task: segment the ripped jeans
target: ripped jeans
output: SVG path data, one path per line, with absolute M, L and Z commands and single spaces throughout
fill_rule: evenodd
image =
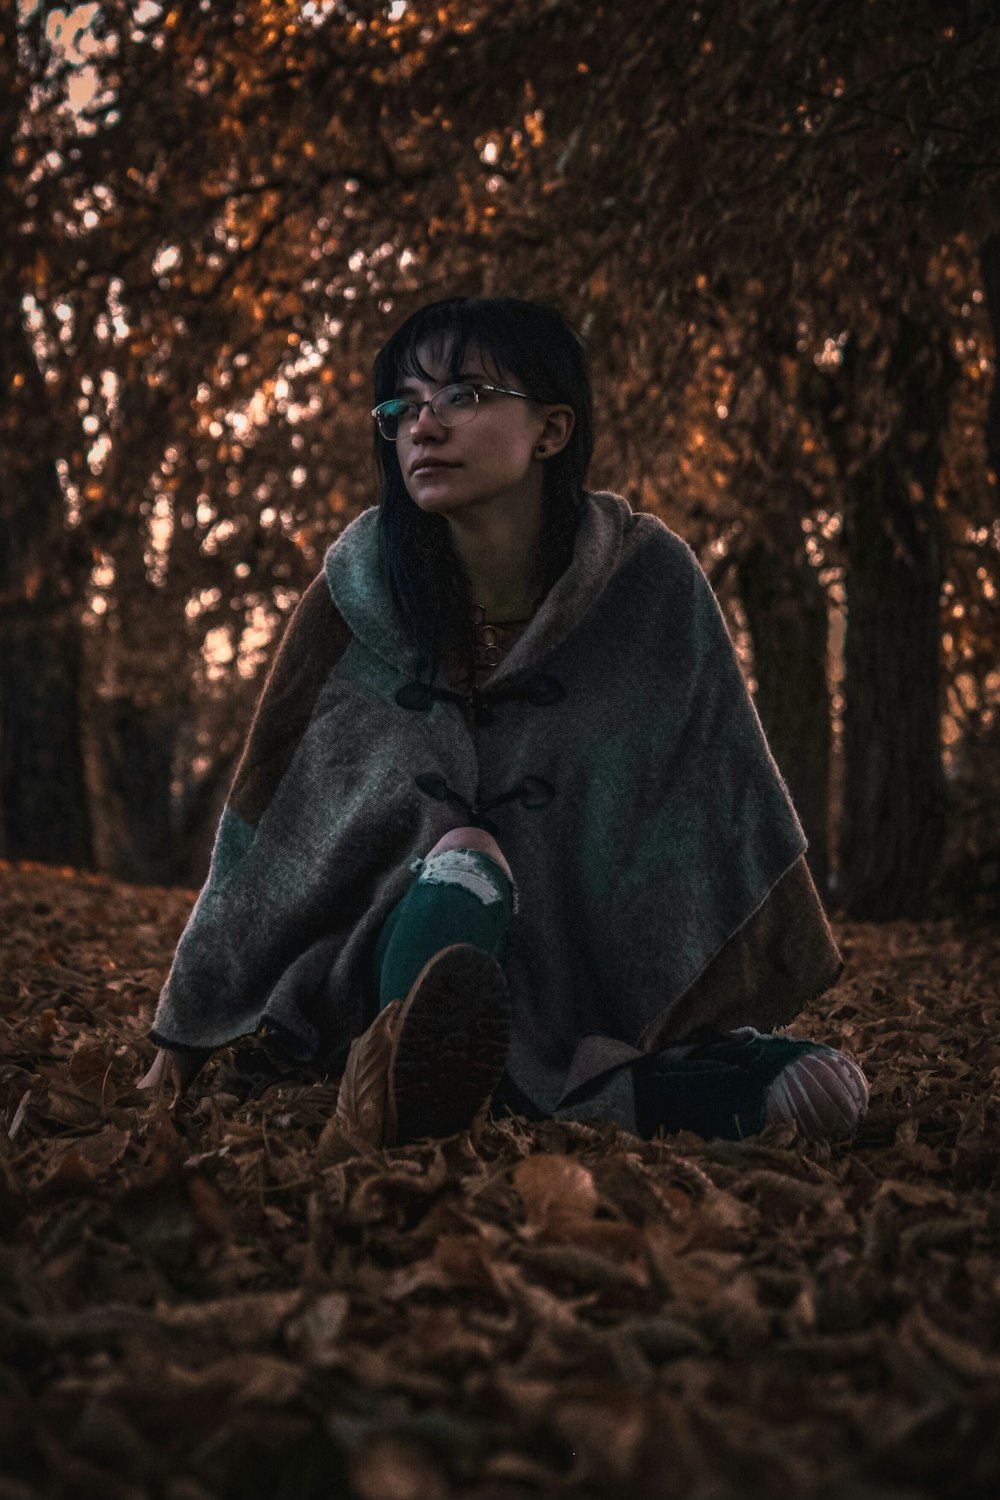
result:
M 452 847 L 413 862 L 418 876 L 385 920 L 376 945 L 373 962 L 374 988 L 382 1010 L 393 998 L 405 999 L 422 968 L 442 947 L 465 942 L 486 951 L 503 963 L 511 919 L 516 907 L 516 892 L 507 874 L 493 858 L 479 850 Z
M 758 1133 L 768 1121 L 796 1118 L 817 1138 L 844 1139 L 853 1132 L 867 1108 L 867 1085 L 858 1065 L 826 1045 L 780 1036 L 762 1035 L 748 1026 L 726 1034 L 707 1028 L 657 1053 L 647 1053 L 625 1046 L 631 1056 L 602 1070 L 564 1096 L 551 1117 L 543 1113 L 505 1073 L 493 1096 L 493 1114 L 515 1113 L 533 1120 L 555 1118 L 610 1121 L 646 1139 L 687 1128 L 706 1138 L 738 1139 Z M 404 1000 L 424 965 L 444 946 L 467 942 L 504 962 L 511 919 L 517 909 L 517 890 L 501 865 L 481 850 L 458 847 L 438 852 L 413 862 L 417 877 L 387 917 L 375 946 L 372 979 L 380 1010 L 397 998 Z

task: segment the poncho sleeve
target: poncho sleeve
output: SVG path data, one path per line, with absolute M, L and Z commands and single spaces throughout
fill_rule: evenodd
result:
M 762 904 L 725 945 L 668 1012 L 657 1017 L 641 1036 L 642 1049 L 656 1051 L 707 1024 L 723 1032 L 748 1024 L 764 1030 L 786 1024 L 807 1004 L 828 990 L 837 981 L 845 966 L 804 856 L 800 855 L 766 896 Z
M 681 799 L 689 805 L 730 804 L 701 847 L 717 855 L 711 906 L 727 906 L 731 913 L 723 943 L 705 942 L 709 960 L 642 1032 L 640 1046 L 654 1050 L 707 1024 L 723 1031 L 745 1024 L 764 1028 L 784 1024 L 837 980 L 844 966 L 806 860 L 804 835 L 745 682 L 719 603 L 693 553 L 689 553 L 687 618 L 690 622 L 689 657 L 693 666 L 683 723 L 686 755 L 678 758 L 690 779 L 681 782 Z
M 320 692 L 351 639 L 350 632 L 334 606 L 323 574 L 308 587 L 290 620 L 259 699 L 216 835 L 208 877 L 184 929 L 149 1034 L 157 1046 L 202 1052 L 256 1028 L 265 1000 L 264 976 L 254 969 L 253 925 L 264 917 L 242 898 L 239 870 L 253 843 L 257 827 L 286 772 L 312 716 Z

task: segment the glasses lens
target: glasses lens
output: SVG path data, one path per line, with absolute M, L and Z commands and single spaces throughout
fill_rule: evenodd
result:
M 457 383 L 441 389 L 428 403 L 417 403 L 398 398 L 381 403 L 374 412 L 380 433 L 387 441 L 396 441 L 401 435 L 409 435 L 419 418 L 419 413 L 424 404 L 428 404 L 437 421 L 446 427 L 455 427 L 472 420 L 477 409 L 478 395 L 476 388 L 468 384 Z
M 411 404 L 400 399 L 387 401 L 376 408 L 375 415 L 380 434 L 388 441 L 397 441 L 401 421 L 408 413 L 412 416 L 413 409 Z
M 447 427 L 459 426 L 471 420 L 476 411 L 478 398 L 476 389 L 468 384 L 454 384 L 440 390 L 431 402 L 431 409 L 440 423 Z

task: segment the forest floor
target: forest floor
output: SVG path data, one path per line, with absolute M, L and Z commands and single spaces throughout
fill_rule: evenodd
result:
M 285 1082 L 241 1103 L 225 1053 L 212 1060 L 181 1105 L 148 1099 L 133 1087 L 152 1054 L 143 1036 L 193 893 L 121 886 L 103 877 L 0 863 L 0 1500 L 446 1500 L 450 1497 L 634 1497 L 643 1500 L 821 1497 L 825 1500 L 993 1500 L 1000 1491 L 1000 931 L 953 922 L 838 925 L 847 974 L 792 1030 L 846 1047 L 863 1061 L 872 1085 L 871 1114 L 854 1145 L 830 1151 L 775 1128 L 746 1143 L 704 1142 L 687 1134 L 645 1144 L 605 1126 L 489 1124 L 480 1135 L 383 1152 L 355 1147 L 331 1123 L 337 1085 Z

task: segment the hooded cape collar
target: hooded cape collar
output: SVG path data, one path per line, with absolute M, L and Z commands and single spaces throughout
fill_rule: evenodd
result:
M 520 637 L 490 675 L 490 689 L 515 679 L 569 636 L 635 545 L 645 538 L 647 528 L 658 525 L 651 518 L 633 513 L 626 500 L 610 492 L 589 492 L 576 535 L 572 562 L 550 590 Z M 391 599 L 388 574 L 380 544 L 380 507 L 372 506 L 353 521 L 325 555 L 325 575 L 333 601 L 354 636 L 387 665 L 414 679 L 420 674 L 418 649 L 405 632 L 403 622 Z

